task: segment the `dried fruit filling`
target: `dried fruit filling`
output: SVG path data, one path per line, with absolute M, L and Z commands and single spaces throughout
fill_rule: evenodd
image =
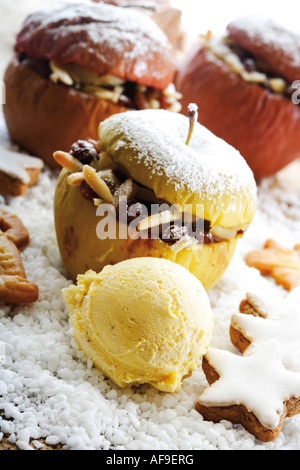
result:
M 34 58 L 24 52 L 18 52 L 18 57 L 19 63 L 30 68 L 44 78 L 50 79 L 53 83 L 75 88 L 77 91 L 88 94 L 100 99 L 105 99 L 121 106 L 131 109 L 166 109 L 170 111 L 178 112 L 182 109 L 179 102 L 181 95 L 177 93 L 173 84 L 171 84 L 164 90 L 159 90 L 152 87 L 143 86 L 131 81 L 124 81 L 113 75 L 107 75 L 102 77 L 93 72 L 73 64 L 60 65 L 52 61 Z

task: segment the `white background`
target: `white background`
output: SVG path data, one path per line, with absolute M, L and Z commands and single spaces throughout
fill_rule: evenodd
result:
M 296 31 L 300 32 L 299 14 L 300 12 L 300 0 L 252 0 L 248 1 L 238 0 L 172 0 L 172 4 L 184 12 L 183 19 L 185 27 L 189 29 L 192 33 L 203 33 L 210 29 L 217 33 L 222 33 L 229 21 L 239 16 L 250 15 L 259 15 L 275 19 L 284 25 Z

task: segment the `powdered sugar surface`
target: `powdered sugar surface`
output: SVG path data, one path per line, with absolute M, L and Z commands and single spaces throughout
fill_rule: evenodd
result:
M 162 450 L 256 450 L 263 449 L 298 450 L 300 445 L 300 415 L 286 420 L 282 432 L 274 442 L 264 444 L 256 440 L 240 426 L 233 426 L 226 421 L 216 424 L 204 421 L 194 407 L 198 397 L 207 383 L 200 367 L 184 382 L 181 390 L 174 394 L 165 394 L 147 385 L 134 389 L 120 389 L 93 367 L 78 349 L 72 339 L 67 310 L 62 299 L 61 290 L 71 284 L 64 272 L 57 247 L 53 217 L 53 198 L 57 174 L 44 170 L 37 186 L 32 187 L 24 197 L 8 200 L 8 207 L 0 197 L 0 207 L 18 214 L 30 232 L 31 242 L 22 254 L 28 279 L 38 284 L 40 291 L 39 301 L 32 306 L 11 308 L 1 304 L 0 311 L 0 438 L 5 435 L 21 449 L 40 448 L 40 443 L 36 440 L 42 438 L 50 445 L 62 444 L 65 449 L 98 450 L 106 449 L 137 450 L 153 449 Z M 274 237 L 278 242 L 288 247 L 299 241 L 300 225 L 299 207 L 300 189 L 298 183 L 293 187 L 288 179 L 279 177 L 267 180 L 259 187 L 259 203 L 255 218 L 249 230 L 239 243 L 237 251 L 225 275 L 209 293 L 211 303 L 215 318 L 215 324 L 211 346 L 235 352 L 229 337 L 230 316 L 238 311 L 238 307 L 246 292 L 270 292 L 273 298 L 286 296 L 285 291 L 266 278 L 262 278 L 257 270 L 245 266 L 244 255 L 251 249 L 261 247 L 267 238 Z M 291 170 L 294 176 L 299 167 Z
M 101 49 L 106 50 L 105 54 L 109 53 L 113 57 L 124 52 L 124 58 L 132 62 L 137 76 L 142 76 L 148 68 L 147 62 L 155 61 L 156 54 L 164 48 L 171 53 L 171 47 L 165 34 L 148 16 L 134 9 L 119 8 L 106 4 L 89 2 L 86 4 L 81 1 L 59 1 L 36 10 L 26 19 L 23 25 L 22 38 L 20 42 L 21 46 L 25 47 L 37 31 L 45 29 L 49 35 L 51 30 L 53 43 L 58 45 L 62 43 L 64 36 L 74 37 L 74 49 L 81 48 L 90 52 L 92 56 L 97 56 L 97 60 L 101 60 Z M 159 76 L 164 72 L 158 68 L 153 68 L 152 74 Z M 85 39 L 78 45 L 78 40 L 83 30 Z M 70 50 L 68 45 L 68 53 L 70 56 Z
M 207 199 L 213 200 L 217 196 L 229 195 L 233 198 L 243 194 L 251 199 L 255 199 L 256 188 L 252 173 L 239 152 L 198 123 L 195 124 L 193 134 L 189 145 L 185 144 L 189 129 L 189 119 L 181 114 L 167 112 L 163 110 L 145 110 L 138 112 L 129 112 L 110 117 L 108 127 L 113 126 L 123 138 L 113 147 L 117 150 L 130 142 L 130 146 L 137 152 L 137 161 L 143 161 L 144 164 L 153 175 L 166 175 L 169 181 L 173 181 L 179 191 L 187 189 L 191 192 L 201 194 L 204 189 Z M 100 140 L 101 142 L 102 131 L 100 131 Z M 106 129 L 105 123 L 102 129 Z
M 249 39 L 249 41 L 254 42 L 256 41 L 263 45 L 263 47 L 267 49 L 269 48 L 271 52 L 275 50 L 282 51 L 283 54 L 288 57 L 289 63 L 299 67 L 300 63 L 300 37 L 299 35 L 284 28 L 279 24 L 273 20 L 268 18 L 265 18 L 258 16 L 241 17 L 229 24 L 238 29 L 244 33 Z
M 135 32 L 140 32 L 140 37 L 147 36 L 156 43 L 168 44 L 167 38 L 163 31 L 154 24 L 148 17 L 133 9 L 123 9 L 117 8 L 108 4 L 95 4 L 85 3 L 81 1 L 67 1 L 59 0 L 44 6 L 42 9 L 36 9 L 25 22 L 25 24 L 39 25 L 41 28 L 53 25 L 59 26 L 64 25 L 77 34 L 85 23 L 89 25 L 89 32 L 95 43 L 100 43 L 104 40 L 112 43 L 116 49 L 123 50 L 122 45 L 122 41 L 128 41 L 134 44 L 136 51 L 144 52 L 145 46 L 143 42 L 136 42 Z M 111 29 L 105 32 L 99 26 L 101 23 L 109 25 Z M 69 34 L 67 29 L 57 29 L 58 34 Z

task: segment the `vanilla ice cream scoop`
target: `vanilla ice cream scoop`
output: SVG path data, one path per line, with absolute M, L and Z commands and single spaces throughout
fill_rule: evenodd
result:
M 145 257 L 126 260 L 113 266 L 107 266 L 98 274 L 92 271 L 78 277 L 77 284 L 63 290 L 63 295 L 69 310 L 74 337 L 80 347 L 99 369 L 121 387 L 149 383 L 161 391 L 172 392 L 180 389 L 183 378 L 191 374 L 207 350 L 213 327 L 213 316 L 208 297 L 200 281 L 185 268 L 166 259 Z

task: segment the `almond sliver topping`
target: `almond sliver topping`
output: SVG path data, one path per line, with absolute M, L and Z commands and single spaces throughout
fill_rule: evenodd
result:
M 76 173 L 72 173 L 72 174 L 68 176 L 67 181 L 69 185 L 79 186 L 85 179 L 84 174 L 83 172 L 78 172 Z
M 181 219 L 182 215 L 180 212 L 176 213 L 174 211 L 170 211 L 166 210 L 166 211 L 151 215 L 152 216 L 147 217 L 140 222 L 137 228 L 139 231 L 146 230 L 152 227 L 153 227 L 167 223 L 173 222 Z
M 66 152 L 58 151 L 53 154 L 53 156 L 56 162 L 64 168 L 73 173 L 81 172 L 83 166 L 81 162 L 76 159 L 71 155 Z
M 103 179 L 100 178 L 100 177 L 93 168 L 86 164 L 83 168 L 84 178 L 87 183 L 99 197 L 108 203 L 113 203 L 113 196 L 109 188 Z
M 137 188 L 132 179 L 127 179 L 123 184 L 119 186 L 119 187 L 114 194 L 114 206 L 118 206 L 120 199 L 124 199 L 128 200 L 133 198 L 136 194 L 137 190 Z
M 59 82 L 63 83 L 68 86 L 72 86 L 74 82 L 72 78 L 68 72 L 62 67 L 53 61 L 50 61 L 50 67 L 52 72 L 50 76 L 51 81 L 55 83 Z

